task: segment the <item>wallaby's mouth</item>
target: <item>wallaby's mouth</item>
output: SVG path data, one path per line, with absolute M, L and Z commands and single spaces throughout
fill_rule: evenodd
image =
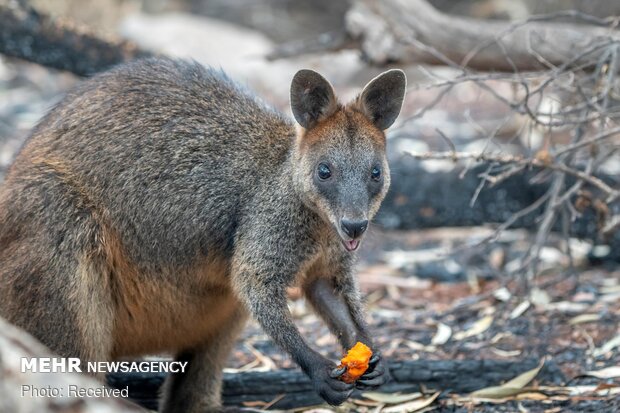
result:
M 353 240 L 343 241 L 343 245 L 344 245 L 346 250 L 350 252 L 356 251 L 360 244 L 360 240 L 354 239 Z

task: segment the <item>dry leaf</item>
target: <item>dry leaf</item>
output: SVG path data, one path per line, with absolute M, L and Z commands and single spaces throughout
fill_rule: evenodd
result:
M 375 409 L 373 410 L 378 411 L 385 406 L 385 404 L 369 400 L 361 399 L 352 399 L 346 404 L 351 403 L 352 403 L 356 405 L 370 407 L 374 407 Z
M 620 301 L 620 293 L 614 293 L 612 294 L 606 294 L 602 295 L 599 299 L 599 302 L 608 303 L 614 303 Z
M 493 294 L 496 299 L 500 301 L 505 302 L 509 301 L 512 296 L 509 290 L 505 287 L 500 287 L 502 288 L 497 289 Z
M 406 394 L 392 393 L 394 394 L 375 392 L 363 392 L 362 396 L 373 401 L 385 404 L 397 404 L 406 402 L 418 399 L 424 396 L 420 393 L 415 393 Z
M 403 343 L 404 344 L 411 349 L 415 351 L 426 351 L 429 346 L 425 346 L 424 344 L 414 341 L 410 340 L 404 340 Z
M 589 371 L 585 373 L 586 375 L 596 377 L 602 379 L 608 379 L 620 377 L 620 366 L 612 366 L 600 370 L 594 371 Z
M 420 400 L 416 400 L 402 404 L 397 405 L 389 407 L 390 408 L 383 409 L 382 413 L 411 413 L 419 411 L 431 405 L 435 400 L 439 396 L 440 392 L 437 392 L 428 398 Z
M 471 337 L 475 336 L 482 333 L 488 329 L 492 325 L 494 318 L 490 315 L 489 315 L 482 318 L 477 321 L 467 330 L 459 332 L 454 335 L 454 340 L 462 340 Z
M 538 288 L 533 288 L 530 294 L 530 299 L 531 303 L 537 306 L 545 307 L 547 305 L 551 302 L 551 299 L 546 291 L 542 290 Z
M 531 304 L 530 301 L 526 300 L 521 303 L 514 309 L 513 310 L 510 315 L 510 319 L 515 319 L 519 317 L 529 308 Z
M 490 265 L 490 266 L 496 270 L 500 270 L 504 264 L 505 263 L 506 255 L 504 251 L 501 247 L 497 247 L 499 248 L 495 248 L 490 252 L 488 260 Z
M 498 399 L 514 396 L 524 391 L 524 387 L 536 377 L 544 365 L 544 360 L 542 360 L 540 364 L 535 368 L 523 373 L 502 385 L 489 387 L 478 390 L 470 394 L 471 397 L 478 398 Z
M 570 386 L 565 388 L 571 396 L 576 396 L 585 395 L 593 393 L 598 395 L 605 396 L 620 394 L 620 386 L 614 386 L 602 388 L 596 385 L 583 385 L 579 386 Z
M 515 350 L 511 351 L 503 350 L 493 347 L 490 347 L 491 351 L 501 357 L 515 357 L 521 354 L 521 350 Z
M 556 302 L 547 304 L 546 307 L 547 310 L 553 310 L 558 311 L 564 313 L 580 313 L 587 310 L 591 306 L 585 303 L 564 301 L 559 301 L 561 302 Z
M 515 397 L 519 400 L 546 400 L 550 397 L 540 392 L 534 391 L 525 391 L 519 394 Z
M 569 320 L 569 325 L 574 325 L 582 323 L 586 323 L 600 320 L 600 315 L 598 314 L 583 314 L 574 317 Z
M 600 292 L 602 294 L 615 294 L 620 293 L 620 284 L 618 285 L 611 285 L 609 286 L 601 287 Z
M 437 323 L 437 332 L 433 337 L 431 341 L 431 345 L 442 345 L 446 343 L 450 338 L 452 334 L 452 330 L 448 325 L 441 323 Z
M 388 285 L 404 289 L 417 289 L 422 290 L 430 288 L 431 284 L 430 280 L 424 280 L 414 277 L 402 277 L 393 275 L 369 273 L 360 274 L 360 281 L 361 279 L 365 285 L 389 286 Z
M 620 333 L 613 338 L 602 346 L 601 347 L 594 350 L 593 355 L 594 357 L 598 357 L 607 353 L 611 351 L 615 348 L 619 346 L 620 346 Z

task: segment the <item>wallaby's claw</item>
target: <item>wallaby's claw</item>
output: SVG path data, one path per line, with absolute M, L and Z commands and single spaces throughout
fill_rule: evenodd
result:
M 347 371 L 347 367 L 345 366 L 341 366 L 343 367 L 338 367 L 332 370 L 331 370 L 330 374 L 329 374 L 331 378 L 338 378 L 342 375 Z
M 369 362 L 369 369 L 356 381 L 356 388 L 363 390 L 379 387 L 387 382 L 389 378 L 389 374 L 386 373 L 386 368 L 380 353 L 375 351 Z
M 371 368 L 375 366 L 380 360 L 381 358 L 381 354 L 377 352 L 373 354 L 369 361 L 369 368 Z

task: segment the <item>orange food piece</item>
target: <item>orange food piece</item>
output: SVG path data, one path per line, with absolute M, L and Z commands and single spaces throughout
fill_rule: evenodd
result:
M 370 348 L 361 342 L 358 342 L 348 351 L 346 356 L 342 358 L 339 368 L 346 366 L 347 371 L 339 378 L 346 383 L 352 383 L 362 376 L 365 373 L 369 366 L 369 361 L 372 356 L 372 352 Z

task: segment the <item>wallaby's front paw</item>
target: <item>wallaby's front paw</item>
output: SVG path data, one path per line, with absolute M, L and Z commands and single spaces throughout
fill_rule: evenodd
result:
M 335 364 L 328 362 L 314 369 L 311 376 L 314 386 L 318 394 L 329 404 L 335 406 L 340 405 L 349 398 L 354 389 L 354 384 L 348 384 L 340 380 L 340 376 L 346 372 L 346 368 L 336 368 Z
M 389 374 L 385 363 L 379 352 L 375 352 L 369 362 L 369 366 L 366 372 L 357 380 L 355 384 L 358 389 L 363 390 L 376 388 L 386 383 L 389 379 Z

